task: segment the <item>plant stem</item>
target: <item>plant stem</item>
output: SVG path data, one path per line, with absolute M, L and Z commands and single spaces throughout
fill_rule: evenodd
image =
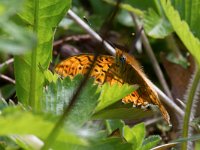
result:
M 30 81 L 29 100 L 28 105 L 30 105 L 34 111 L 35 110 L 36 110 L 37 105 L 36 105 L 38 100 L 36 98 L 37 96 L 36 95 L 37 73 L 38 69 L 36 68 L 38 67 L 37 64 L 36 57 L 37 53 L 37 49 L 38 45 L 37 46 L 32 52 L 31 57 L 31 68 Z M 36 34 L 37 36 L 38 28 L 38 19 L 39 15 L 38 17 L 39 5 L 39 0 L 34 0 L 34 21 L 33 30 Z
M 185 112 L 184 120 L 183 125 L 183 130 L 182 137 L 185 138 L 183 137 L 188 137 L 189 125 L 191 112 L 192 106 L 196 91 L 197 91 L 197 89 L 200 79 L 200 70 L 198 67 L 196 73 L 195 71 L 194 79 L 193 79 L 191 87 L 190 87 L 188 96 L 187 101 Z M 184 142 L 182 145 L 182 150 L 187 150 L 187 142 Z

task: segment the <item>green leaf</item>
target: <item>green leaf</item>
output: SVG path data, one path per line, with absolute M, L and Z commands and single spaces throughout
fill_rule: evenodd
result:
M 108 134 L 110 134 L 117 129 L 119 129 L 121 134 L 122 132 L 122 130 L 124 126 L 125 125 L 123 121 L 118 119 L 115 119 L 111 120 L 106 120 L 106 127 L 108 131 Z
M 104 2 L 102 1 L 90 1 L 90 3 L 93 9 L 95 15 L 96 13 L 97 15 L 98 16 L 104 17 L 109 15 L 111 7 Z
M 124 106 L 116 107 L 113 106 L 113 108 L 108 108 L 94 114 L 93 114 L 92 118 L 95 119 L 124 119 L 135 120 L 151 116 L 153 115 L 153 112 L 149 110 L 144 110 L 140 108 L 133 108 L 132 106 L 128 105 L 128 108 Z
M 46 139 L 47 136 L 54 126 L 55 121 L 59 118 L 56 118 L 49 116 L 51 115 L 33 114 L 35 113 L 25 111 L 18 107 L 10 107 L 5 109 L 1 112 L 0 119 L 0 127 L 1 125 L 0 135 L 17 135 L 15 134 L 22 135 L 28 135 L 32 134 L 38 137 L 43 140 Z M 68 143 L 80 145 L 87 145 L 87 141 L 80 137 L 80 135 L 74 133 L 69 130 L 65 130 L 62 128 L 59 133 L 58 137 L 57 138 L 57 142 Z
M 119 7 L 130 12 L 132 12 L 139 16 L 143 16 L 143 11 L 140 11 L 142 10 L 135 8 L 137 7 L 132 7 L 134 6 L 136 5 L 132 5 L 132 6 L 130 4 L 126 3 L 121 3 L 120 2 Z M 106 2 L 113 5 L 116 5 L 116 2 L 113 0 L 103 0 Z
M 34 35 L 29 31 L 27 31 L 19 25 L 14 22 L 13 17 L 17 12 L 18 10 L 19 12 L 21 7 L 22 8 L 24 0 L 11 0 L 9 1 L 5 0 L 1 0 L 0 3 L 0 47 L 0 51 L 3 51 L 4 53 L 21 54 L 33 48 L 34 48 L 36 41 Z
M 50 70 L 44 70 L 44 72 L 43 72 L 46 80 L 50 83 L 53 82 L 55 83 L 57 81 L 59 76 L 57 76 L 59 75 L 55 73 L 54 75 Z
M 124 126 L 123 131 L 123 135 L 127 142 L 128 142 L 132 144 L 132 148 L 133 146 L 136 150 L 137 146 L 137 143 L 136 138 L 134 134 L 129 126 Z
M 165 17 L 163 16 L 158 15 L 153 9 L 147 9 L 149 10 L 145 13 L 144 18 L 144 28 L 147 34 L 152 37 L 155 38 L 163 38 L 169 35 L 173 30 L 172 26 L 171 25 Z
M 139 150 L 148 150 L 154 147 L 161 141 L 161 137 L 157 135 L 151 135 L 153 136 L 149 136 L 149 137 L 144 139 L 142 146 Z
M 54 114 L 60 114 L 62 113 L 64 108 L 67 107 L 71 98 L 76 91 L 77 88 L 83 79 L 83 75 L 77 75 L 72 80 L 68 77 L 63 80 L 64 81 L 58 80 L 57 79 L 57 83 L 50 83 L 50 85 L 46 87 L 45 93 L 44 94 L 44 98 L 42 102 L 42 109 L 48 112 L 50 112 Z M 97 101 L 100 95 L 100 94 L 97 90 L 98 85 L 94 85 L 94 79 L 90 78 L 87 82 L 86 86 L 83 89 L 77 99 L 75 105 L 69 115 L 67 119 L 66 125 L 80 127 L 78 126 L 82 126 L 85 122 L 89 120 L 97 104 Z
M 131 148 L 131 144 L 123 142 L 121 138 L 108 138 L 104 140 L 102 140 L 91 145 L 88 149 L 89 150 L 109 150 L 111 149 L 116 150 L 114 149 L 121 150 L 130 150 Z
M 200 148 L 200 141 L 196 141 L 195 144 L 195 150 L 199 150 Z
M 179 13 L 181 18 L 186 21 L 195 37 L 198 37 L 200 40 L 200 36 L 199 19 L 200 21 L 199 9 L 200 1 L 198 0 L 186 0 L 182 1 L 178 0 L 173 0 L 172 3 L 172 4 L 176 10 L 178 10 Z
M 195 141 L 200 140 L 200 134 L 197 134 L 190 137 L 186 138 L 179 138 L 172 141 L 173 142 L 182 142 L 191 141 Z
M 139 123 L 141 124 L 138 124 L 133 127 L 132 126 L 132 130 L 131 128 L 132 132 L 136 138 L 137 144 L 138 149 L 140 147 L 141 147 L 146 134 L 145 126 L 144 123 Z
M 0 145 L 0 149 L 3 150 L 18 150 L 20 147 L 8 137 L 4 136 L 0 136 L 0 142 L 1 140 Z
M 27 31 L 22 28 L 22 27 L 17 25 L 11 21 L 3 22 L 2 23 L 0 19 L 0 27 L 3 31 L 3 33 L 4 34 L 0 35 L 0 51 L 7 52 L 5 53 L 18 54 L 22 54 L 30 50 L 35 47 L 36 41 L 36 40 L 33 33 L 30 32 L 32 31 Z
M 187 68 L 190 64 L 185 57 L 178 57 L 174 55 L 176 54 L 172 53 L 169 53 L 167 56 L 167 60 L 174 63 L 179 65 L 183 67 L 184 69 L 188 69 Z
M 141 0 L 133 0 L 135 1 L 131 0 L 125 0 L 124 4 L 125 3 L 126 3 L 132 6 L 133 6 L 141 11 L 142 10 L 143 11 L 148 9 L 149 8 L 157 9 L 156 8 L 156 6 L 154 1 L 144 0 L 141 2 Z
M 6 102 L 6 100 L 1 97 L 0 100 L 0 110 L 4 110 L 2 109 L 7 108 L 9 104 Z
M 42 96 L 42 90 L 44 82 L 44 76 L 42 72 L 39 68 L 40 65 L 45 71 L 48 67 L 51 60 L 52 54 L 52 44 L 54 32 L 56 27 L 60 21 L 66 13 L 70 6 L 72 0 L 41 0 L 43 1 L 35 0 L 26 0 L 23 6 L 22 10 L 19 14 L 20 17 L 28 27 L 23 29 L 32 30 L 36 34 L 37 40 L 37 45 L 35 49 L 30 53 L 20 56 L 15 56 L 15 61 L 14 65 L 15 69 L 16 87 L 17 96 L 20 102 L 24 103 L 26 105 L 30 105 L 35 110 L 40 110 L 40 100 Z
M 15 86 L 12 84 L 8 84 L 6 85 L 1 87 L 0 90 L 1 96 L 5 99 L 7 99 L 11 97 L 11 94 L 12 96 L 15 92 Z
M 177 34 L 186 47 L 194 57 L 199 65 L 200 65 L 200 43 L 199 39 L 194 36 L 190 29 L 190 28 L 186 22 L 187 21 L 181 20 L 181 19 L 179 14 L 177 10 L 175 10 L 171 4 L 170 0 L 161 0 L 161 4 L 163 8 L 166 15 L 174 29 Z M 196 7 L 197 7 L 197 5 L 193 5 Z
M 129 12 L 124 10 L 123 11 L 122 9 L 117 17 L 118 21 L 123 25 L 129 27 L 133 27 L 134 25 L 133 20 Z
M 145 132 L 145 127 L 144 123 L 141 123 L 134 126 L 135 127 L 130 128 L 127 126 L 124 127 L 124 138 L 129 142 L 133 144 L 134 149 L 139 149 L 142 145 L 143 141 L 145 137 L 146 131 Z
M 0 3 L 0 13 L 1 19 L 3 18 L 5 18 L 3 19 L 8 18 L 13 15 L 20 9 L 22 5 L 24 0 L 8 0 L 10 1 L 5 0 L 1 0 Z
M 107 107 L 123 98 L 137 89 L 138 87 L 137 85 L 131 86 L 127 84 L 124 84 L 121 86 L 116 83 L 111 86 L 109 83 L 105 83 L 102 88 L 101 91 L 101 95 L 99 99 L 99 103 L 95 111 L 96 112 L 97 112 Z

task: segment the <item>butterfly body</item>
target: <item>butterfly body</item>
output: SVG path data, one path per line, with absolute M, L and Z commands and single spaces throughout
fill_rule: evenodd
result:
M 116 53 L 116 57 L 106 55 L 102 55 L 98 56 L 92 69 L 90 76 L 95 78 L 95 82 L 101 85 L 108 81 L 111 85 L 117 83 L 121 85 L 125 83 L 132 84 L 138 84 L 139 86 L 138 90 L 123 98 L 122 101 L 124 103 L 133 103 L 134 106 L 146 107 L 149 104 L 157 105 L 162 113 L 164 119 L 169 123 L 169 116 L 166 110 L 160 101 L 157 94 L 154 90 L 152 84 L 143 72 L 139 64 L 132 56 L 117 49 Z M 73 77 L 78 74 L 86 74 L 94 60 L 94 54 L 83 54 L 79 55 L 70 57 L 62 62 L 56 66 L 55 71 L 59 74 L 64 77 L 68 76 Z

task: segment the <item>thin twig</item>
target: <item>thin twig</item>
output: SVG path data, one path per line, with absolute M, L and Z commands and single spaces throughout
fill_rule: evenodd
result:
M 1 78 L 14 84 L 16 83 L 15 80 L 14 80 L 11 78 L 5 75 L 1 74 L 0 73 L 0 78 Z
M 88 33 L 94 38 L 101 43 L 103 43 L 103 44 L 108 51 L 109 52 L 113 55 L 115 55 L 115 50 L 109 43 L 105 41 L 93 30 L 82 20 L 71 10 L 69 10 L 68 13 L 69 16 L 78 24 Z
M 176 146 L 176 145 L 181 143 L 177 142 L 172 142 L 174 143 L 170 142 L 172 143 L 163 144 L 155 147 L 150 150 L 162 150 L 169 149 Z
M 168 106 L 174 110 L 179 116 L 183 118 L 184 114 L 184 111 L 177 105 L 175 105 L 177 104 L 173 102 L 175 101 L 173 101 L 166 95 L 156 86 L 153 84 L 154 88 L 163 102 Z
M 82 35 L 70 36 L 63 39 L 58 40 L 53 43 L 53 46 L 57 46 L 63 44 L 64 42 L 73 41 L 77 41 L 82 39 L 86 40 L 84 39 L 88 39 L 92 37 L 91 36 L 87 34 L 86 35 Z
M 8 65 L 14 62 L 14 59 L 12 58 L 10 59 L 8 59 L 8 60 L 1 64 L 0 65 L 0 69 L 6 65 Z
M 146 52 L 149 57 L 154 69 L 157 76 L 163 88 L 163 89 L 168 96 L 172 99 L 173 99 L 173 98 L 170 91 L 167 83 L 162 72 L 158 63 L 151 47 L 147 37 L 146 36 L 143 30 L 141 33 L 141 35 L 142 41 L 144 45 Z M 136 26 L 137 30 L 139 30 L 141 28 L 137 20 L 136 16 L 132 13 L 130 13 Z
M 144 122 L 145 126 L 149 126 L 150 125 L 155 124 L 155 123 L 160 121 L 164 119 L 161 117 L 157 117 L 159 118 L 153 118 L 148 120 Z
M 181 108 L 182 107 L 184 110 L 186 107 L 185 103 L 181 100 L 177 98 L 176 99 L 176 103 L 177 101 Z

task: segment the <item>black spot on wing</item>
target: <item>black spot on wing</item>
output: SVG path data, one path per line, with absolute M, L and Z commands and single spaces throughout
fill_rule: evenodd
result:
M 134 93 L 130 94 L 134 97 L 135 97 L 135 94 Z
M 97 78 L 96 81 L 100 83 L 102 83 L 101 79 L 99 78 Z
M 95 72 L 99 72 L 98 69 L 95 68 L 94 70 Z

